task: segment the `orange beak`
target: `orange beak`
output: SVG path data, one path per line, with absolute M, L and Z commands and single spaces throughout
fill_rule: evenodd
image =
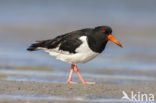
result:
M 123 45 L 118 42 L 112 35 L 111 33 L 109 36 L 108 34 L 108 40 L 109 40 L 115 43 L 121 47 L 123 48 Z

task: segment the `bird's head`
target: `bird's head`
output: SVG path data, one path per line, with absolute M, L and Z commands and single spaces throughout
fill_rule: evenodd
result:
M 112 30 L 111 27 L 107 26 L 99 26 L 94 29 L 96 32 L 97 33 L 103 36 L 105 36 L 103 37 L 107 40 L 109 40 L 113 42 L 123 48 L 123 45 L 114 38 L 112 34 Z

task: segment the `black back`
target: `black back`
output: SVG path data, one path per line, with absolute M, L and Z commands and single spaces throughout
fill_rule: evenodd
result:
M 52 49 L 57 47 L 58 46 L 59 46 L 59 50 L 67 51 L 71 53 L 76 53 L 76 51 L 75 51 L 82 43 L 82 42 L 79 38 L 82 36 L 87 36 L 87 38 L 88 44 L 91 50 L 98 53 L 101 53 L 104 49 L 107 43 L 108 39 L 107 40 L 107 35 L 111 33 L 112 32 L 110 27 L 106 26 L 100 26 L 98 27 L 97 27 L 93 29 L 89 28 L 75 31 L 59 36 L 55 37 L 57 38 L 47 40 L 39 41 L 38 42 L 31 45 L 27 50 L 32 51 L 37 50 L 38 47 L 44 47 L 42 48 Z M 105 33 L 101 31 L 104 29 L 106 31 Z
M 65 51 L 69 51 L 71 53 L 76 53 L 76 51 L 75 51 L 77 47 L 79 47 L 82 43 L 82 41 L 78 39 L 82 36 L 84 36 L 88 35 L 88 32 L 92 30 L 90 29 L 81 29 L 83 30 L 79 30 L 75 31 L 62 35 L 55 37 L 57 38 L 46 40 L 40 41 L 36 41 L 38 42 L 33 44 L 26 50 L 32 51 L 37 50 L 37 47 L 41 47 L 49 49 L 51 49 L 55 48 L 60 45 L 59 49 Z

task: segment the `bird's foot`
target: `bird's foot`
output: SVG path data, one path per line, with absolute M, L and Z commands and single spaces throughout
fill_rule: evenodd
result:
M 96 82 L 83 82 L 83 84 L 96 84 Z
M 77 82 L 69 81 L 68 80 L 68 84 L 79 84 Z

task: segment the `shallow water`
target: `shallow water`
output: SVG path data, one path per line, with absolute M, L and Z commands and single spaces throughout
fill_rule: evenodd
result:
M 86 80 L 95 81 L 99 83 L 104 83 L 127 84 L 136 84 L 134 83 L 140 84 L 138 83 L 155 84 L 156 82 L 156 75 L 155 77 L 156 70 L 155 57 L 153 57 L 155 49 L 143 51 L 144 50 L 138 48 L 134 50 L 137 47 L 132 47 L 132 49 L 123 49 L 119 48 L 115 47 L 116 48 L 110 47 L 112 48 L 106 48 L 106 51 L 99 56 L 95 59 L 85 64 L 82 64 L 78 65 L 80 71 Z M 26 51 L 27 45 L 18 46 L 16 45 L 11 47 L 5 46 L 6 47 L 1 46 L 0 54 L 0 58 L 1 64 L 0 63 L 1 70 L 0 68 L 1 79 L 6 80 L 28 81 L 47 82 L 66 82 L 66 80 L 68 76 L 70 68 L 70 64 L 61 62 L 50 56 L 48 54 L 41 51 L 33 52 Z M 74 79 L 78 81 L 76 74 L 74 74 Z M 113 45 L 111 43 L 107 45 Z
M 72 97 L 68 98 L 64 97 L 59 96 L 61 97 L 55 96 L 48 96 L 44 95 L 38 96 L 28 96 L 14 95 L 0 95 L 0 97 L 1 101 L 6 99 L 6 101 L 9 97 L 9 100 L 17 100 L 17 99 L 21 100 L 32 101 L 37 101 L 35 102 L 40 101 L 46 101 L 44 100 L 49 101 L 73 101 L 86 102 L 91 103 L 95 103 L 99 102 L 97 103 L 102 103 L 106 102 L 106 103 L 110 102 L 108 103 L 121 102 L 130 102 L 128 101 L 117 99 L 100 99 L 102 98 L 98 99 L 94 99 L 79 97 L 74 97 L 70 98 Z M 153 103 L 155 102 L 150 102 Z

